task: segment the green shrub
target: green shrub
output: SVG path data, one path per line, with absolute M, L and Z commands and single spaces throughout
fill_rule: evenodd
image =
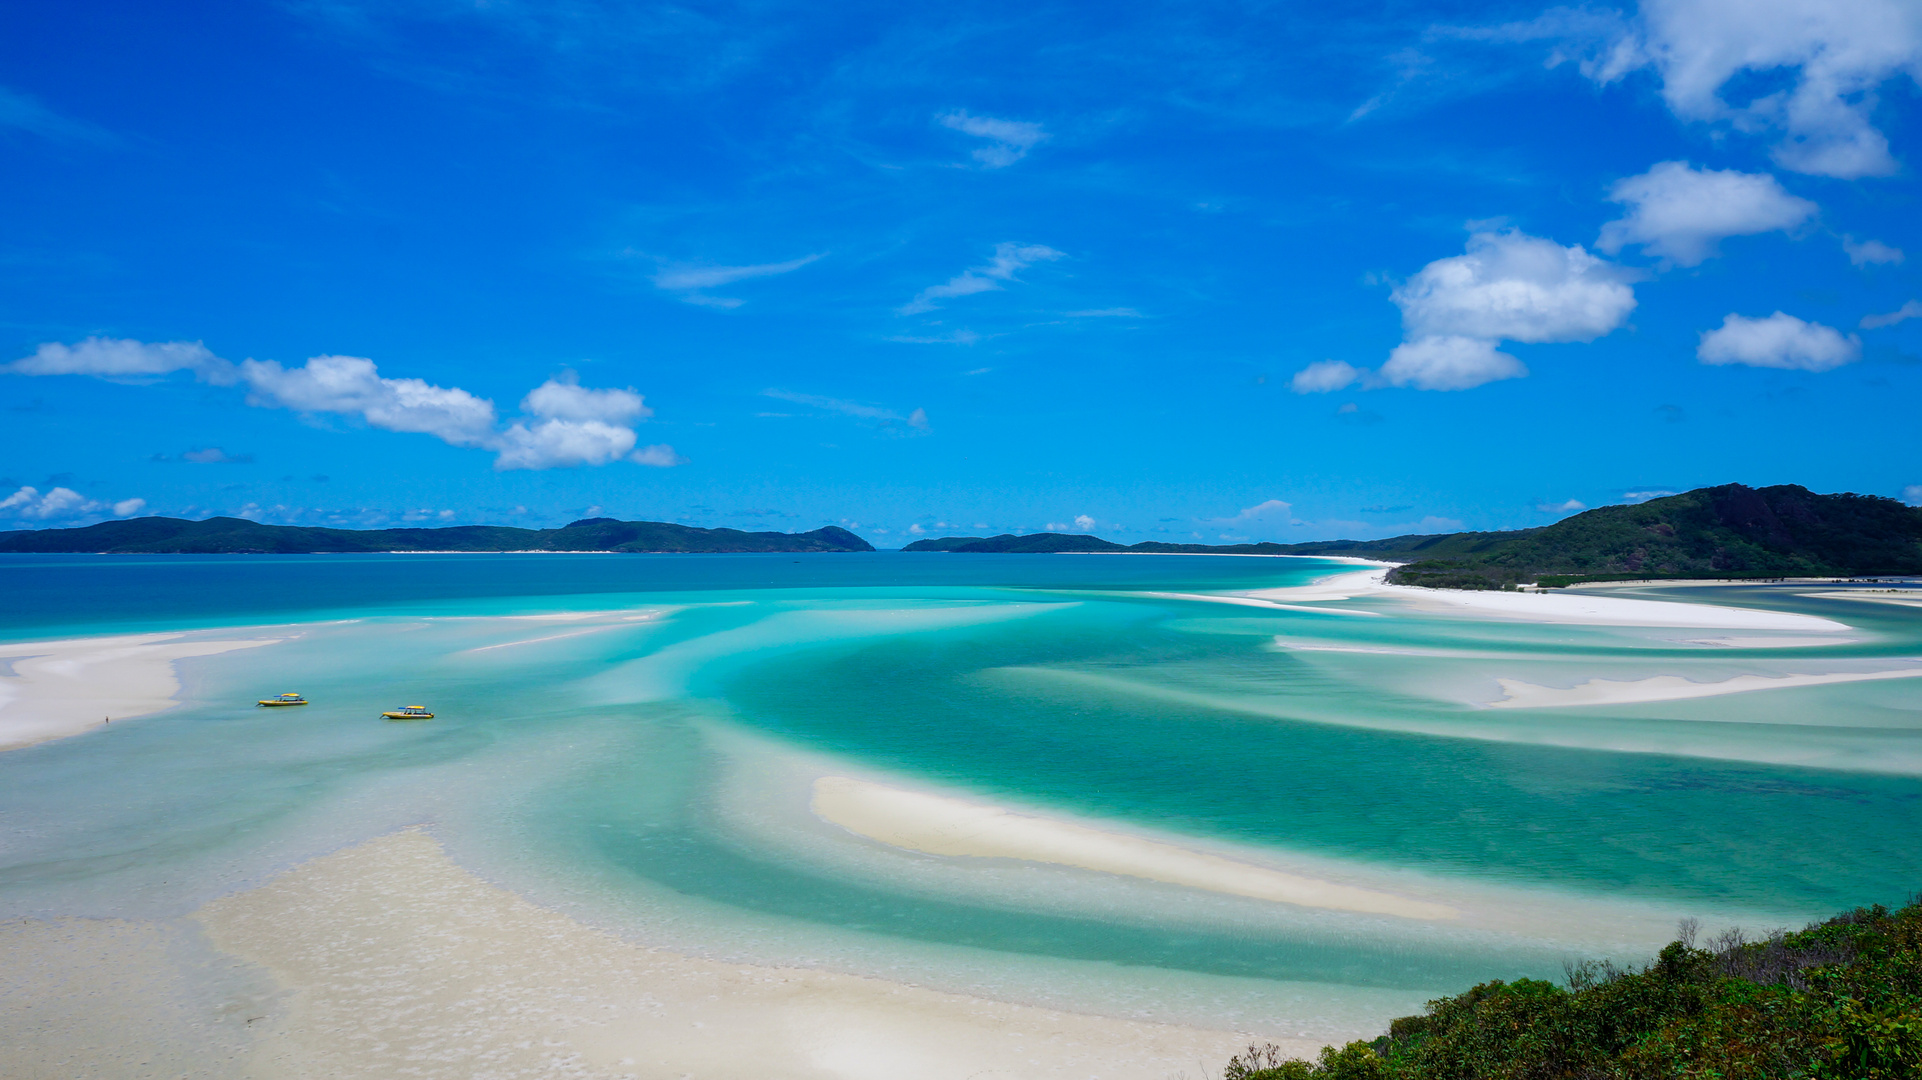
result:
M 1423 1015 L 1396 1019 L 1379 1040 L 1323 1049 L 1317 1063 L 1282 1060 L 1277 1046 L 1250 1047 L 1224 1070 L 1224 1080 L 1853 1080 L 1922 1080 L 1922 901 L 1895 912 L 1879 907 L 1858 909 L 1792 934 L 1778 933 L 1754 942 L 1734 930 L 1698 948 L 1692 923 L 1645 968 L 1624 970 L 1605 964 L 1570 965 L 1566 987 L 1534 979 L 1486 982 L 1454 997 L 1432 1001 Z

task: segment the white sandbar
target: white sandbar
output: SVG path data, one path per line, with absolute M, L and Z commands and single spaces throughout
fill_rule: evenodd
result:
M 1473 616 L 1568 624 L 1795 631 L 1805 633 L 1835 633 L 1850 630 L 1846 624 L 1815 616 L 1794 613 L 1703 604 L 1600 596 L 1579 593 L 1448 590 L 1382 585 L 1379 592 L 1431 610 L 1456 612 Z
M 1638 680 L 1618 681 L 1595 679 L 1567 688 L 1544 686 L 1512 679 L 1497 679 L 1507 697 L 1488 704 L 1493 708 L 1544 708 L 1606 705 L 1689 699 L 1794 687 L 1922 677 L 1922 667 L 1896 670 L 1772 676 L 1744 675 L 1713 682 L 1695 682 L 1679 676 L 1657 676 Z
M 1825 599 L 1836 599 L 1911 607 L 1922 607 L 1922 589 L 1880 590 L 1862 589 L 1799 593 L 1800 596 Z
M 1171 844 L 1050 818 L 1016 813 L 1000 807 L 837 776 L 817 778 L 810 807 L 817 816 L 857 834 L 896 847 L 935 855 L 1011 859 L 1068 866 L 1293 905 L 1430 920 L 1455 918 L 1460 913 L 1444 905 L 1284 872 Z
M 1148 1080 L 1214 1071 L 1255 1035 L 1064 1012 L 826 971 L 717 962 L 643 946 L 552 912 L 475 877 L 450 861 L 430 835 L 409 830 L 307 863 L 254 890 L 214 901 L 196 914 L 214 947 L 265 967 L 286 992 L 272 1014 L 252 1026 L 256 1041 L 243 1075 L 260 1078 L 678 1077 L 815 1080 L 964 1080 L 971 1077 L 1090 1077 Z M 1290 1053 L 1312 1057 L 1319 1045 L 1306 1039 L 1277 1039 Z
M 0 660 L 11 660 L 12 675 L 0 675 L 0 752 L 86 732 L 109 720 L 148 715 L 174 706 L 179 687 L 173 661 L 275 643 L 279 638 L 209 640 L 180 634 L 152 634 L 74 639 L 0 646 Z

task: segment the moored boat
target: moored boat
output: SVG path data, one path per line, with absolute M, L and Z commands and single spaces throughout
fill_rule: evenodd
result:
M 303 706 L 309 703 L 301 694 L 293 692 L 287 692 L 271 698 L 258 700 L 257 707 L 274 707 Z
M 422 705 L 409 705 L 397 710 L 387 711 L 381 714 L 385 719 L 402 721 L 421 720 L 429 720 L 434 718 L 435 714 Z

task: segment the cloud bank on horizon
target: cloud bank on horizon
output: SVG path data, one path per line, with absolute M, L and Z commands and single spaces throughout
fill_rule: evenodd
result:
M 1312 539 L 1450 522 L 1500 529 L 1643 494 L 1735 480 L 1909 496 L 1922 482 L 1922 439 L 1899 405 L 1922 392 L 1922 221 L 1913 216 L 1922 128 L 1922 5 L 1910 0 L 1671 0 L 1489 7 L 1434 0 L 1363 19 L 1338 10 L 1155 3 L 1119 10 L 1043 2 L 995 24 L 968 10 L 768 5 L 755 19 L 661 20 L 641 6 L 393 6 L 353 0 L 214 19 L 193 33 L 132 0 L 102 0 L 101 13 L 140 32 L 105 40 L 57 4 L 0 11 L 0 139 L 17 165 L 0 176 L 8 240 L 0 296 L 13 336 L 0 376 L 0 523 L 36 527 L 143 513 L 256 513 L 287 522 L 560 521 L 596 511 L 725 526 L 862 522 L 884 543 L 966 520 L 995 531 L 1104 528 L 1129 539 Z M 323 77 L 335 91 L 322 100 L 288 89 Z

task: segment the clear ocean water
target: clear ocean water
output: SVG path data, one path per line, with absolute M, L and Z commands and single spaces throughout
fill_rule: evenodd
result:
M 1808 586 L 1717 586 L 1642 595 L 1819 615 L 1851 627 L 1818 643 L 1789 633 L 1545 624 L 1432 612 L 1379 596 L 1271 609 L 1176 596 L 1298 585 L 1355 567 L 1316 559 L 1175 557 L 875 555 L 620 556 L 0 557 L 0 641 L 171 631 L 280 638 L 279 644 L 181 662 L 179 708 L 0 756 L 0 917 L 66 914 L 171 919 L 306 858 L 411 824 L 430 823 L 462 864 L 525 895 L 636 938 L 713 956 L 821 966 L 1072 1008 L 1330 1038 L 1365 1036 L 1428 999 L 1493 977 L 1559 977 L 1566 959 L 1646 957 L 1683 916 L 1766 931 L 1859 904 L 1902 902 L 1922 881 L 1922 680 L 1891 679 L 1613 706 L 1489 710 L 1504 678 L 1548 686 L 1677 675 L 1690 679 L 1901 669 L 1922 659 L 1922 609 L 1806 596 Z M 810 784 L 840 774 L 996 804 L 1449 903 L 1476 917 L 1445 923 L 1303 908 L 1060 866 L 918 855 L 856 836 L 809 812 Z M 380 710 L 419 701 L 440 714 L 429 724 L 383 724 Z M 315 702 L 303 710 L 256 710 L 253 699 L 291 688 Z

